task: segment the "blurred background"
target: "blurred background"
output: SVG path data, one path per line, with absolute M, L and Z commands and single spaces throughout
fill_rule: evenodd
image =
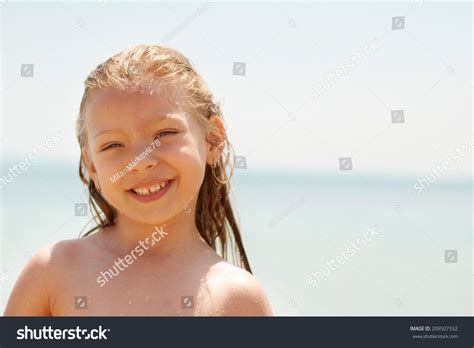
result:
M 78 177 L 79 148 L 74 130 L 85 78 L 99 63 L 134 44 L 162 44 L 175 48 L 188 57 L 222 104 L 228 135 L 236 153 L 233 196 L 251 266 L 267 292 L 276 315 L 472 315 L 472 152 L 474 133 L 472 126 L 472 3 L 420 1 L 392 2 L 258 2 L 140 2 L 93 1 L 89 2 L 20 2 L 1 0 L 1 160 L 0 309 L 2 313 L 18 275 L 36 249 L 58 240 L 76 238 L 92 216 L 86 211 L 87 195 Z M 37 161 L 21 169 L 19 163 L 33 154 Z M 18 176 L 10 176 L 15 165 Z

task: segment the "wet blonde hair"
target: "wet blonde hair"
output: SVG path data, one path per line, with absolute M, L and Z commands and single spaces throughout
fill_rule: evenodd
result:
M 206 127 L 209 119 L 213 116 L 222 117 L 221 106 L 213 101 L 213 95 L 208 89 L 203 79 L 196 71 L 186 57 L 174 49 L 156 45 L 136 45 L 111 57 L 92 71 L 84 82 L 85 88 L 80 107 L 80 111 L 76 127 L 77 138 L 81 149 L 81 156 L 79 164 L 79 175 L 82 182 L 88 186 L 89 196 L 89 202 L 96 226 L 89 230 L 84 236 L 88 235 L 98 229 L 113 225 L 117 214 L 116 209 L 108 203 L 96 188 L 94 182 L 89 177 L 82 153 L 83 148 L 88 140 L 85 130 L 85 111 L 88 103 L 96 91 L 111 88 L 127 91 L 152 85 L 156 83 L 177 84 L 183 88 L 186 93 L 189 108 L 200 124 Z M 235 218 L 229 197 L 230 193 L 230 179 L 233 173 L 233 166 L 229 160 L 232 147 L 225 136 L 222 153 L 227 156 L 221 156 L 212 166 L 206 164 L 205 177 L 199 192 L 195 215 L 195 222 L 200 234 L 208 244 L 216 251 L 219 243 L 221 256 L 228 261 L 228 243 L 229 241 L 233 260 L 241 267 L 251 272 L 250 267 L 243 244 L 238 225 Z M 226 170 L 228 166 L 230 170 L 230 175 Z

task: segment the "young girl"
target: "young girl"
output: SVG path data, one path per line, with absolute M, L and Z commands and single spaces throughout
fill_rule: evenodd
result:
M 90 202 L 97 224 L 84 238 L 58 242 L 37 252 L 22 272 L 13 290 L 5 311 L 6 316 L 271 316 L 271 308 L 261 286 L 252 274 L 229 198 L 230 188 L 226 170 L 229 146 L 220 108 L 215 102 L 203 80 L 184 56 L 172 49 L 154 45 L 139 45 L 113 56 L 94 70 L 86 80 L 77 126 L 77 135 L 81 150 L 79 171 L 81 180 L 88 186 Z M 228 264 L 217 252 L 227 259 L 229 244 L 233 242 L 237 249 L 233 259 L 241 268 Z

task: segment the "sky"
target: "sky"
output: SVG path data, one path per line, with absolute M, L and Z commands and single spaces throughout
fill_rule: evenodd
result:
M 1 53 L 1 149 L 2 157 L 19 161 L 61 129 L 63 138 L 41 160 L 77 163 L 79 154 L 74 127 L 83 91 L 83 82 L 90 71 L 109 57 L 135 44 L 162 44 L 175 48 L 189 58 L 222 105 L 229 138 L 237 155 L 245 156 L 248 169 L 340 173 L 339 157 L 351 157 L 354 171 L 365 174 L 397 176 L 427 176 L 436 165 L 451 157 L 457 147 L 473 139 L 472 116 L 472 4 L 419 1 L 374 3 L 370 2 L 264 2 L 255 4 L 244 2 L 190 3 L 93 1 L 80 3 L 64 2 L 15 2 L 6 0 L 2 4 Z M 451 166 L 445 178 L 471 178 L 472 154 L 468 152 Z M 21 64 L 34 64 L 33 77 L 21 77 Z M 235 75 L 234 63 L 245 63 L 245 75 Z M 401 117 L 397 110 L 403 110 L 403 122 L 392 122 L 392 112 Z M 400 29 L 400 20 L 392 17 L 404 17 L 404 27 Z

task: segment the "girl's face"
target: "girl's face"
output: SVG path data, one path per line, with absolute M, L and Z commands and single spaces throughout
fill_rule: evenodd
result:
M 210 164 L 219 157 L 222 150 L 206 142 L 206 132 L 196 119 L 187 112 L 186 95 L 178 88 L 170 85 L 163 88 L 123 92 L 113 89 L 100 90 L 94 93 L 86 109 L 85 118 L 85 128 L 87 136 L 87 143 L 83 149 L 84 158 L 91 178 L 100 189 L 104 198 L 122 214 L 133 220 L 143 223 L 156 225 L 172 218 L 189 206 L 193 208 L 204 178 L 206 163 Z M 216 126 L 222 130 L 223 126 L 219 117 L 214 117 L 211 122 L 217 122 Z M 155 193 L 160 184 L 165 186 Z

